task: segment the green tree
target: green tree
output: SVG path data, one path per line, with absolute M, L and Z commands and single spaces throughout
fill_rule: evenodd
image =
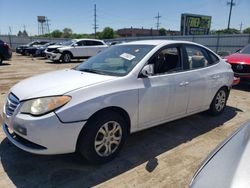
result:
M 100 32 L 99 38 L 104 39 L 110 39 L 114 38 L 114 30 L 112 28 L 108 27 L 106 27 L 106 29 L 105 27 L 101 33 Z
M 71 36 L 73 33 L 72 29 L 68 28 L 64 28 L 63 31 L 62 37 L 65 38 L 71 38 Z
M 24 30 L 22 34 L 22 36 L 27 37 L 28 37 L 28 34 L 26 30 Z
M 19 30 L 18 34 L 16 35 L 19 37 L 20 37 L 24 34 Z
M 63 34 L 60 30 L 56 29 L 58 30 L 53 30 L 55 31 L 51 32 L 51 36 L 55 38 L 59 38 L 62 37 L 62 33 Z
M 244 34 L 250 34 L 250 27 L 249 27 L 245 29 L 243 31 Z
M 166 34 L 166 29 L 164 28 L 160 28 L 159 31 L 159 35 L 162 36 L 166 36 L 167 32 Z
M 224 29 L 215 31 L 216 34 L 240 34 L 240 31 L 234 28 L 229 28 L 231 29 Z

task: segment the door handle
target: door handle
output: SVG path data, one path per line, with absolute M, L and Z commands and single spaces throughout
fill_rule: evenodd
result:
M 184 82 L 186 81 L 182 82 L 178 85 L 181 87 L 181 86 L 185 86 L 189 84 L 189 82 Z
M 214 75 L 210 77 L 213 79 L 219 79 L 221 77 L 218 75 Z

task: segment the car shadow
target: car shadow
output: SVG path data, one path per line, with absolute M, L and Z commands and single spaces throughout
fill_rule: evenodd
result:
M 233 86 L 233 89 L 245 91 L 250 91 L 250 82 L 241 82 L 241 83 L 235 86 Z
M 22 151 L 9 142 L 6 138 L 0 143 L 0 158 L 4 170 L 12 182 L 18 187 L 91 187 L 106 181 L 134 168 L 139 165 L 146 162 L 145 171 L 152 172 L 157 167 L 158 163 L 157 156 L 197 137 L 217 127 L 221 126 L 226 122 L 235 117 L 237 113 L 242 110 L 229 106 L 228 106 L 220 116 L 211 117 L 205 113 L 202 113 L 161 125 L 153 128 L 130 135 L 120 154 L 115 159 L 108 163 L 101 165 L 93 165 L 89 164 L 81 158 L 79 154 L 71 154 L 48 156 L 35 155 Z
M 7 66 L 11 65 L 11 64 L 4 62 L 0 64 L 0 66 Z

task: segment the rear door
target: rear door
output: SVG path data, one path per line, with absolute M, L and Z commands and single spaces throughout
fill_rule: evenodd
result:
M 211 80 L 213 80 L 213 76 L 214 70 L 210 65 L 211 60 L 207 53 L 205 49 L 196 45 L 186 44 L 184 45 L 185 51 L 185 56 L 186 61 L 184 61 L 184 67 L 185 71 L 189 78 L 190 97 L 189 98 L 187 113 L 191 113 L 202 110 L 203 109 L 207 106 L 208 106 L 210 102 L 209 98 L 210 96 Z

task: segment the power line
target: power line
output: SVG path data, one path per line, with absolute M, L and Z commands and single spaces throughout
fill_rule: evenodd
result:
M 96 16 L 97 18 L 96 9 L 96 4 L 94 4 L 94 28 L 93 26 L 94 30 L 94 34 L 96 39 L 96 31 L 98 27 L 97 25 L 97 21 Z
M 158 11 L 158 15 L 155 17 L 153 17 L 157 19 L 156 26 L 157 30 L 159 30 L 160 22 L 159 21 L 162 16 L 161 17 Z
M 229 1 L 231 2 L 227 2 L 227 5 L 230 5 L 230 8 L 228 22 L 228 26 L 227 28 L 229 31 L 230 27 L 231 15 L 232 11 L 232 7 L 235 6 L 235 2 L 234 4 L 233 0 Z

